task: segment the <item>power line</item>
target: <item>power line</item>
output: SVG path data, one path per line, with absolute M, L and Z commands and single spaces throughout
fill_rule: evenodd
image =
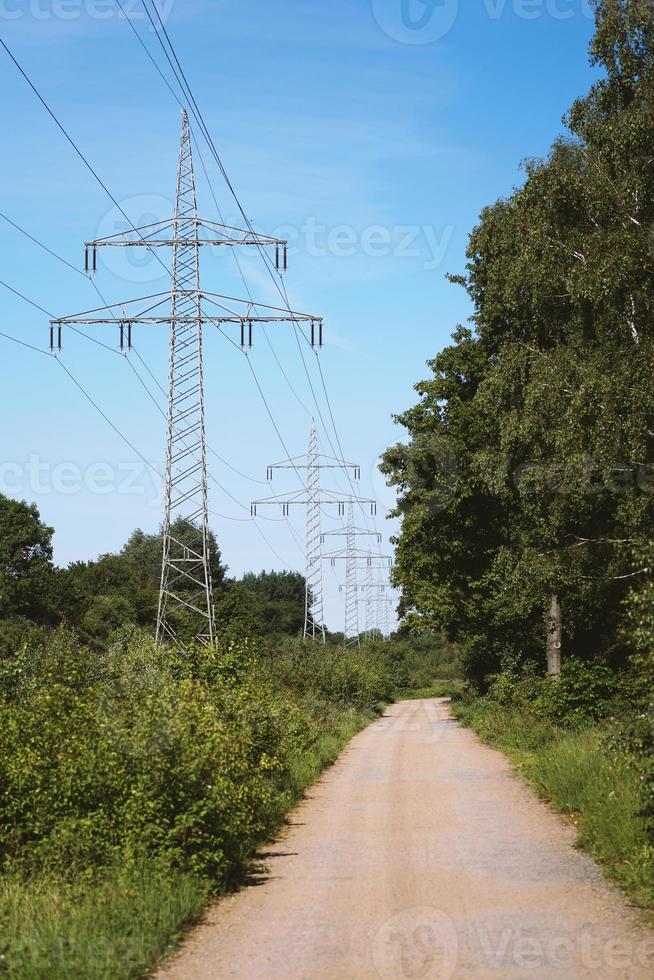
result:
M 183 92 L 187 93 L 192 105 L 192 110 L 198 121 L 202 132 L 206 140 L 233 197 L 249 229 L 254 232 L 252 225 L 242 206 L 233 186 L 225 169 L 201 113 L 197 102 L 194 97 L 185 74 L 171 42 L 168 33 L 162 20 L 156 5 L 153 6 L 156 16 L 173 56 L 176 65 L 179 71 L 179 75 L 167 52 L 159 33 L 152 19 L 146 0 L 143 0 L 143 5 L 150 20 L 157 34 L 157 37 L 160 43 L 177 81 Z M 102 180 L 87 158 L 82 152 L 36 87 L 10 50 L 4 41 L 0 38 L 0 43 L 20 73 L 45 109 L 76 153 L 93 176 L 134 231 L 138 234 L 144 244 L 148 244 L 132 223 L 116 199 L 111 193 L 106 185 Z M 284 300 L 288 310 L 292 313 L 286 292 L 285 287 L 282 289 L 275 278 L 266 255 L 258 242 L 257 246 L 264 261 L 267 270 L 276 288 Z M 259 382 L 249 359 L 248 364 L 255 380 L 259 393 L 262 397 L 267 410 L 279 438 L 284 447 L 284 443 L 281 434 L 266 400 Z M 329 434 L 322 418 L 322 413 L 313 388 L 304 358 L 302 358 L 305 369 L 310 386 L 313 398 L 315 402 L 328 439 L 331 446 L 331 438 Z M 335 425 L 333 413 L 329 404 L 330 411 L 330 415 L 341 454 L 341 459 L 345 458 Z M 161 260 L 156 252 L 149 246 L 148 246 L 164 270 L 169 273 L 170 271 Z M 142 41 L 141 42 L 149 57 L 158 69 L 156 63 Z M 297 324 L 294 322 L 294 328 L 296 335 L 296 341 L 301 352 L 301 348 L 299 344 L 299 339 L 297 335 Z M 161 72 L 159 72 L 173 95 L 174 93 L 171 87 Z M 321 373 L 323 388 L 327 395 L 326 388 L 321 368 Z M 11 287 L 7 287 L 13 292 L 25 299 L 20 292 L 19 293 Z M 47 312 L 36 304 L 31 303 L 42 312 Z M 299 330 L 304 340 L 308 342 L 302 330 Z M 281 365 L 275 354 L 276 359 L 281 369 Z M 236 348 L 238 349 L 238 345 L 231 341 Z M 130 23 L 131 28 L 135 30 L 134 25 Z M 288 379 L 282 368 L 282 372 L 288 381 Z M 225 336 L 224 331 L 219 331 Z M 352 484 L 351 485 L 354 494 L 354 488 Z M 300 402 L 299 396 L 295 393 Z
M 35 352 L 43 354 L 49 357 L 55 357 L 51 352 L 41 348 L 38 348 L 26 342 L 4 332 L 0 331 L 0 336 L 16 344 Z
M 138 450 L 117 426 L 96 403 L 86 389 L 73 375 L 60 359 L 56 357 L 49 351 L 36 347 L 1 331 L 0 335 L 13 342 L 38 353 L 42 353 L 57 360 L 74 383 L 96 410 L 113 430 L 136 454 L 143 461 L 162 479 L 163 475 L 145 459 L 144 455 Z M 93 337 L 70 325 L 71 330 L 93 343 L 108 351 L 124 358 L 154 402 L 160 412 L 160 407 L 128 358 L 112 348 Z M 29 304 L 48 316 L 52 315 L 29 298 L 0 279 L 0 284 Z M 247 511 L 247 507 L 227 490 L 213 475 L 209 473 L 209 478 L 216 484 L 223 493 L 235 502 L 238 506 Z M 254 522 L 251 516 L 242 519 L 234 518 L 213 512 L 223 519 L 233 521 Z M 40 245 L 54 257 L 63 261 L 60 256 L 53 252 L 36 239 L 32 239 L 35 243 Z M 278 557 L 274 548 L 269 545 L 271 552 Z M 260 535 L 267 541 L 261 530 L 257 525 Z M 275 518 L 262 518 L 275 523 Z M 21 231 L 20 227 L 14 223 L 10 222 Z
M 94 280 L 49 247 L 42 241 L 31 234 L 24 228 L 0 211 L 0 217 L 16 230 L 56 260 L 80 276 L 94 288 L 106 306 L 107 301 L 98 288 Z M 71 330 L 91 342 L 113 353 L 123 356 L 148 395 L 160 411 L 162 411 L 157 401 L 134 367 L 133 363 L 125 355 L 97 339 L 70 325 Z M 207 447 L 210 453 L 226 466 L 238 475 L 251 482 L 260 485 L 265 485 L 265 482 L 249 476 L 236 468 L 209 446 Z M 152 372 L 136 347 L 133 344 L 132 349 L 145 369 L 158 387 L 165 396 L 165 390 Z M 28 298 L 3 282 L 1 284 L 24 300 L 49 316 L 53 316 Z
M 182 109 L 183 103 L 166 77 L 132 21 L 127 15 L 120 0 L 117 0 L 119 7 L 145 53 L 174 99 Z M 272 344 L 266 326 L 262 325 L 264 335 L 273 356 L 283 376 L 291 391 L 303 410 L 309 415 L 311 414 L 292 384 Z M 203 171 L 221 223 L 225 223 L 203 156 L 196 140 L 196 147 Z M 232 254 L 245 289 L 256 311 L 258 311 L 243 271 L 236 250 L 231 250 Z M 182 87 L 172 62 L 168 59 L 178 83 Z M 157 34 L 156 26 L 150 16 L 151 25 Z
M 141 1 L 160 44 L 165 56 L 182 91 L 190 100 L 191 108 L 226 183 L 249 230 L 254 234 L 254 230 L 223 164 L 181 64 L 156 4 L 152 5 L 160 28 L 165 38 L 173 58 L 173 63 L 150 12 L 146 0 Z M 279 282 L 273 273 L 264 250 L 258 245 L 260 254 L 272 281 L 290 312 L 290 305 L 284 284 Z M 342 461 L 344 461 L 344 454 L 336 426 L 333 411 L 327 394 L 324 376 L 317 353 L 316 359 L 319 366 L 322 384 L 327 399 L 330 415 Z M 305 368 L 316 407 L 322 421 L 322 415 L 305 363 Z M 336 450 L 331 442 L 331 438 L 323 421 L 326 436 L 336 454 Z M 354 497 L 355 489 L 348 473 L 348 478 Z M 305 340 L 304 333 L 300 331 Z
M 44 108 L 75 152 L 128 223 L 133 231 L 140 235 L 139 231 L 133 224 L 117 200 L 70 135 L 13 54 L 3 39 L 0 37 L 0 43 L 19 72 Z M 155 249 L 148 247 L 164 270 L 170 275 L 170 271 L 162 261 Z
M 297 324 L 285 291 L 281 290 L 279 285 L 271 271 L 265 251 L 258 242 L 254 228 L 241 203 L 224 166 L 187 79 L 163 21 L 155 4 L 153 6 L 161 32 L 154 21 L 146 0 L 141 1 L 168 63 L 182 92 L 189 100 L 192 112 L 227 185 L 250 232 L 255 237 L 255 243 L 270 276 L 283 301 L 293 323 L 297 338 Z M 283 447 L 284 443 L 281 438 L 278 425 L 274 420 L 269 406 L 266 402 L 266 407 Z M 255 374 L 255 380 L 261 396 L 263 397 L 263 392 Z M 314 394 L 314 399 L 321 419 L 322 414 Z M 165 37 L 170 53 L 162 40 L 161 31 Z M 299 331 L 305 340 L 304 333 Z

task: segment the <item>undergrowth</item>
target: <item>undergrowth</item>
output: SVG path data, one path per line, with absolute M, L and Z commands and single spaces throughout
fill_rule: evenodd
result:
M 476 732 L 484 741 L 508 754 L 519 773 L 526 777 L 544 800 L 573 821 L 578 831 L 578 846 L 594 857 L 610 877 L 619 883 L 635 902 L 646 908 L 654 907 L 654 837 L 647 807 L 647 770 L 642 759 L 625 738 L 635 707 L 626 705 L 620 688 L 609 689 L 608 676 L 599 671 L 589 678 L 593 667 L 568 662 L 559 685 L 532 677 L 517 679 L 500 674 L 485 697 L 463 695 L 452 704 L 457 718 Z
M 145 975 L 211 896 L 239 886 L 260 844 L 271 840 L 286 814 L 353 735 L 372 720 L 396 692 L 427 683 L 435 674 L 437 653 L 419 654 L 403 643 L 371 644 L 360 648 L 319 647 L 286 638 L 256 646 L 242 639 L 211 649 L 193 647 L 180 654 L 162 650 L 148 636 L 132 628 L 121 630 L 106 653 L 91 652 L 63 629 L 46 640 L 34 639 L 0 660 L 0 856 L 3 876 L 0 891 L 0 971 L 14 978 L 60 980 L 124 980 Z

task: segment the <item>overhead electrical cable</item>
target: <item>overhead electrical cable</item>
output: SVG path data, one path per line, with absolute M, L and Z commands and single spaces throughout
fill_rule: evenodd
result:
M 192 112 L 197 121 L 229 190 L 250 232 L 255 234 L 252 224 L 243 207 L 220 157 L 176 52 L 156 4 L 152 3 L 159 29 L 152 16 L 147 0 L 142 0 L 142 4 L 158 39 L 166 58 L 181 89 L 190 102 Z M 276 276 L 264 250 L 258 244 L 258 249 L 274 285 L 284 302 L 288 311 L 292 313 L 285 286 Z M 334 414 L 327 395 L 330 416 L 341 455 L 341 461 L 345 462 L 341 441 L 336 428 Z M 311 382 L 310 386 L 319 416 L 323 422 L 325 433 L 334 453 L 336 453 L 329 432 L 322 419 L 322 413 Z M 327 396 L 325 381 L 317 352 L 314 351 L 321 376 L 323 388 Z M 356 493 L 349 471 L 347 477 L 354 498 Z M 166 48 L 161 33 L 166 40 L 170 53 Z M 360 506 L 367 523 L 367 517 L 361 504 Z M 300 335 L 308 342 L 302 329 Z

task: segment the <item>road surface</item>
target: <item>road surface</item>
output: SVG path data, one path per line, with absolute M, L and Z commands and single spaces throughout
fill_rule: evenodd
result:
M 539 800 L 512 772 L 505 756 L 485 746 L 452 719 L 445 700 L 402 702 L 389 708 L 382 719 L 357 736 L 296 811 L 278 842 L 261 857 L 266 870 L 251 886 L 213 905 L 174 959 L 161 968 L 158 980 L 369 980 L 449 980 L 453 978 L 653 979 L 654 975 L 654 933 L 613 887 L 604 883 L 594 863 L 573 848 L 574 829 Z

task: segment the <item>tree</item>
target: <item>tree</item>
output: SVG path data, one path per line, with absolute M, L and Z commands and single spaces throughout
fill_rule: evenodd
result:
M 262 624 L 262 630 L 268 633 L 280 633 L 295 635 L 303 631 L 305 610 L 305 578 L 300 573 L 291 571 L 277 572 L 262 572 L 258 574 L 252 573 L 245 575 L 241 581 L 243 586 L 254 595 L 259 617 Z
M 5 620 L 17 617 L 24 617 L 40 623 L 48 622 L 51 615 L 50 589 L 52 570 L 52 536 L 54 531 L 42 522 L 36 506 L 10 499 L 0 494 L 0 618 Z
M 452 344 L 431 363 L 433 377 L 417 386 L 419 404 L 398 418 L 411 439 L 385 453 L 382 469 L 398 490 L 402 520 L 395 577 L 403 592 L 403 610 L 408 625 L 441 629 L 465 646 L 470 675 L 481 680 L 505 661 L 543 660 L 547 636 L 562 629 L 563 641 L 583 657 L 601 652 L 619 661 L 626 657 L 617 639 L 620 602 L 635 569 L 629 553 L 632 542 L 648 536 L 654 516 L 651 488 L 654 451 L 652 371 L 654 367 L 653 288 L 654 257 L 649 229 L 654 226 L 654 115 L 654 15 L 651 3 L 599 0 L 591 56 L 607 73 L 568 115 L 569 136 L 556 141 L 547 160 L 528 161 L 524 185 L 485 211 L 470 238 L 466 276 L 452 277 L 465 287 L 474 305 L 473 330 L 459 328 Z

